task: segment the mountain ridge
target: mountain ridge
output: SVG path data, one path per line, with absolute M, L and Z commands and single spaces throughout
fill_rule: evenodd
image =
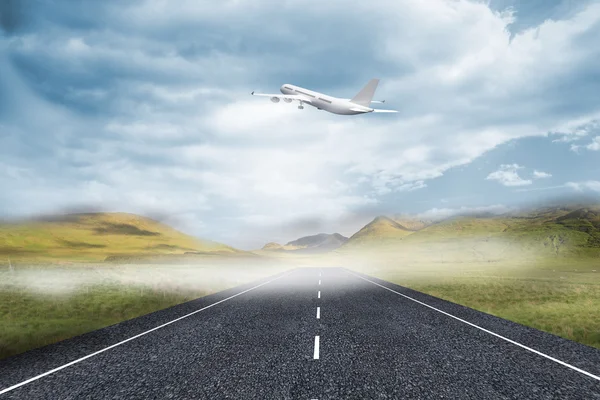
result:
M 329 234 L 325 233 L 318 233 L 320 234 L 305 236 L 289 242 L 283 245 L 273 242 L 268 242 L 261 250 L 272 251 L 301 252 L 305 253 L 310 252 L 324 252 L 333 250 L 344 244 L 348 239 L 348 238 L 338 233 Z

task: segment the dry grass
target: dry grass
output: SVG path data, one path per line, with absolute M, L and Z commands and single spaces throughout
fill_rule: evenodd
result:
M 9 257 L 13 262 L 42 263 L 65 261 L 94 262 L 103 261 L 107 256 L 184 254 L 186 252 L 236 252 L 232 247 L 191 237 L 156 221 L 135 215 L 123 213 L 99 213 L 93 214 L 67 215 L 53 220 L 10 224 L 0 224 L 0 264 L 7 264 Z

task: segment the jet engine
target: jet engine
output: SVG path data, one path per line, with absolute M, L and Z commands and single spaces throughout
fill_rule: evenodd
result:
M 282 99 L 285 101 L 283 102 L 290 103 L 292 102 L 292 99 L 286 98 Z
M 271 97 L 270 99 L 273 103 L 277 103 L 281 100 L 277 97 Z

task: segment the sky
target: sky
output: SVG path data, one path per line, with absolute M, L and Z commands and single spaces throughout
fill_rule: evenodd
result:
M 272 241 L 282 243 L 321 232 L 351 235 L 377 215 L 408 213 L 434 219 L 476 209 L 498 212 L 545 199 L 577 195 L 600 197 L 600 16 L 600 1 L 572 0 L 381 0 L 375 8 L 368 2 L 328 1 L 180 0 L 58 2 L 54 1 L 4 0 L 0 6 L 0 218 L 26 217 L 48 213 L 98 210 L 130 212 L 155 217 L 187 233 L 252 250 Z M 399 110 L 397 114 L 338 115 L 250 96 L 250 92 L 277 93 L 284 82 L 339 97 L 350 98 L 372 77 L 381 79 L 375 98 L 387 100 L 381 107 Z

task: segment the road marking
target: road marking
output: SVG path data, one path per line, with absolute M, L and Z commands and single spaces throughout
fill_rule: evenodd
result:
M 319 319 L 320 319 L 320 307 L 317 307 L 317 314 L 316 318 Z
M 319 336 L 315 336 L 314 353 L 314 359 L 319 359 Z
M 321 277 L 321 272 L 319 272 L 319 277 Z
M 583 374 L 596 380 L 600 381 L 600 376 L 598 376 L 567 363 L 545 354 L 541 352 L 493 332 L 467 321 L 441 310 L 406 295 L 396 291 L 378 283 L 368 279 L 349 271 L 345 271 L 350 274 L 374 284 L 394 293 L 434 310 L 459 321 L 506 341 L 522 348 L 546 358 L 559 364 Z
M 318 296 L 319 300 L 321 297 L 321 293 L 322 292 L 318 291 Z
M 321 285 L 321 280 L 319 280 L 318 284 Z
M 268 281 L 221 300 L 203 308 L 192 312 L 144 332 L 122 341 L 88 355 L 80 358 L 41 374 L 4 389 L 0 390 L 0 395 L 6 393 L 44 377 L 52 374 L 73 365 L 109 350 L 140 337 L 176 322 L 200 312 L 250 291 L 272 282 L 288 275 L 294 271 L 291 271 L 287 273 L 272 279 Z

